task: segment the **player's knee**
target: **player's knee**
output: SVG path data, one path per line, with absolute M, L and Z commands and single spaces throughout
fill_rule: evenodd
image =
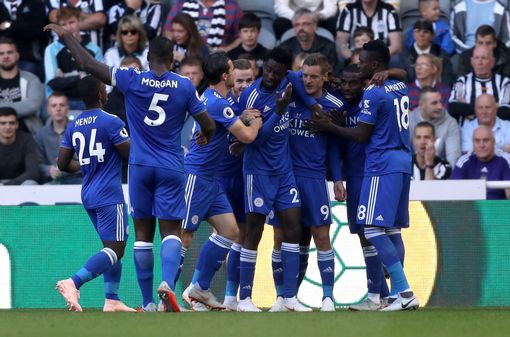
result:
M 283 242 L 284 238 L 283 232 L 281 228 L 274 227 L 274 248 L 279 250 L 281 247 L 281 243 Z
M 284 229 L 284 236 L 283 240 L 286 242 L 291 243 L 299 243 L 301 239 L 301 226 L 297 225 L 288 226 L 288 224 Z
M 233 224 L 234 225 L 230 225 L 222 227 L 218 232 L 218 234 L 228 239 L 232 240 L 236 240 L 237 237 L 239 232 L 237 225 Z
M 183 230 L 182 231 L 181 236 L 182 246 L 185 248 L 189 248 L 191 244 L 194 234 L 194 232 L 185 229 Z
M 314 242 L 318 250 L 323 251 L 325 251 L 331 249 L 331 244 L 330 239 L 329 232 L 324 230 L 318 230 L 320 231 L 315 231 L 313 234 Z
M 126 241 L 113 241 L 111 242 L 104 242 L 104 246 L 114 252 L 118 261 L 119 261 L 123 258 L 126 245 Z

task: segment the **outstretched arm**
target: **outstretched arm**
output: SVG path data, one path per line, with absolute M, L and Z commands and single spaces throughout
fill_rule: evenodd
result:
M 93 75 L 107 85 L 111 85 L 111 79 L 108 66 L 94 59 L 94 58 L 80 43 L 71 33 L 60 26 L 55 24 L 49 24 L 44 27 L 44 31 L 54 31 L 64 43 L 70 51 L 80 68 Z

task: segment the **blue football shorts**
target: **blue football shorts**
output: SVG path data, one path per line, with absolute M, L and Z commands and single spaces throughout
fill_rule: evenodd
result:
M 96 231 L 102 241 L 127 241 L 129 230 L 129 220 L 126 206 L 123 202 L 122 204 L 114 204 L 86 210 L 93 224 Z
M 242 175 L 238 175 L 236 176 L 223 176 L 218 178 L 218 182 L 225 193 L 229 201 L 236 219 L 237 223 L 245 223 L 246 219 L 244 205 L 244 181 Z
M 357 213 L 359 202 L 360 194 L 362 186 L 363 178 L 362 176 L 358 176 L 354 177 L 350 177 L 346 179 L 346 189 L 347 197 L 346 201 L 347 211 L 347 216 L 350 232 L 353 234 L 363 233 L 364 229 L 363 225 L 357 223 Z

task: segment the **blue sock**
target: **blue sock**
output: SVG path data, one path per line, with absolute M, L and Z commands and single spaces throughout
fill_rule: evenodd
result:
M 334 251 L 331 249 L 327 251 L 317 251 L 317 262 L 321 277 L 323 292 L 323 299 L 327 297 L 333 298 L 334 276 L 335 278 L 334 265 Z
M 309 251 L 309 246 L 299 246 L 299 266 L 298 285 L 298 289 L 301 284 L 306 274 L 307 269 L 308 265 Z
M 386 232 L 396 249 L 398 253 L 398 255 L 402 264 L 403 267 L 404 265 L 405 251 L 404 242 L 403 242 L 400 229 L 396 228 L 391 228 L 393 229 L 387 229 Z
M 242 248 L 240 258 L 240 299 L 242 300 L 248 297 L 252 297 L 252 290 L 253 286 L 255 269 L 257 257 L 257 251 L 248 249 Z
M 145 306 L 152 302 L 154 302 L 153 297 L 153 272 L 154 262 L 153 247 L 153 243 L 151 242 L 136 241 L 134 244 L 134 260 L 138 283 L 142 294 L 143 302 L 143 306 Z
M 162 241 L 160 254 L 161 258 L 162 268 L 162 277 L 163 281 L 167 282 L 170 289 L 175 290 L 175 282 L 177 271 L 178 271 L 181 257 L 181 253 L 180 255 L 182 244 L 180 238 L 174 235 L 167 235 Z
M 281 251 L 283 268 L 284 290 L 284 298 L 290 298 L 296 296 L 297 292 L 297 278 L 299 271 L 299 244 L 290 243 L 282 242 L 282 246 Z
M 384 228 L 376 227 L 365 227 L 365 237 L 375 246 L 379 256 L 390 276 L 392 291 L 392 293 L 402 292 L 410 288 L 409 287 L 397 250 L 385 232 Z
M 112 267 L 117 261 L 117 257 L 115 252 L 109 248 L 103 248 L 103 249 L 90 258 L 86 263 L 77 273 L 72 276 L 72 279 L 77 289 L 78 289 L 85 283 L 93 279 L 102 274 Z
M 334 267 L 334 251 L 331 249 L 327 251 L 317 251 L 317 262 L 321 277 L 323 292 L 323 299 L 327 297 L 333 298 L 334 276 L 335 278 Z
M 367 283 L 368 293 L 373 294 L 380 294 L 381 286 L 381 275 L 385 276 L 384 273 L 381 262 L 376 249 L 373 245 L 370 246 L 362 247 L 366 267 Z
M 233 243 L 233 240 L 228 239 L 215 233 L 214 232 L 204 244 L 202 249 L 204 253 L 205 258 L 203 267 L 200 274 L 198 281 L 200 288 L 205 290 L 210 288 L 211 281 L 215 274 L 220 268 L 225 260 L 228 253 Z
M 187 250 L 187 248 L 183 247 L 181 247 L 181 257 L 179 266 L 175 279 L 175 283 L 176 285 L 178 281 L 181 273 L 185 257 Z
M 241 245 L 237 243 L 234 243 L 229 251 L 226 268 L 227 276 L 226 274 L 227 280 L 226 287 L 225 296 L 237 296 L 239 286 L 240 272 L 240 261 Z
M 279 250 L 273 249 L 272 256 L 272 266 L 273 278 L 277 297 L 283 297 L 284 295 L 284 289 L 283 284 L 284 286 L 283 277 L 283 266 L 281 258 L 281 251 Z
M 122 271 L 122 265 L 120 261 L 119 261 L 103 274 L 104 280 L 104 284 L 105 298 L 113 300 L 119 300 L 118 292 L 119 288 Z

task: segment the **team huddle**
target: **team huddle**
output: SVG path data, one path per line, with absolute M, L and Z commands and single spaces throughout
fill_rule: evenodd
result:
M 314 239 L 323 291 L 321 311 L 335 311 L 333 296 L 334 276 L 334 256 L 329 235 L 331 212 L 326 177 L 334 181 L 335 200 L 346 200 L 350 230 L 359 236 L 367 268 L 368 298 L 349 309 L 391 311 L 415 309 L 419 306 L 403 271 L 404 249 L 400 229 L 409 226 L 408 206 L 411 171 L 411 147 L 409 143 L 409 100 L 405 83 L 387 76 L 399 76 L 388 70 L 389 50 L 380 40 L 366 43 L 360 55 L 360 66 L 347 66 L 338 82 L 330 80 L 328 60 L 321 54 L 311 54 L 305 60 L 300 73 L 290 72 L 291 55 L 277 48 L 267 53 L 260 78 L 255 80 L 250 68 L 241 60 L 233 62 L 222 52 L 212 53 L 203 68 L 210 85 L 200 99 L 190 80 L 171 72 L 173 43 L 164 37 L 157 37 L 150 42 L 148 56 L 150 71 L 110 67 L 94 60 L 72 35 L 55 24 L 45 28 L 56 32 L 84 70 L 92 74 L 81 80 L 79 89 L 86 108 L 67 128 L 58 158 L 58 167 L 64 171 L 75 172 L 81 169 L 83 176 L 82 201 L 105 247 L 89 259 L 81 269 L 70 278 L 58 282 L 57 287 L 71 311 L 82 311 L 79 301 L 79 288 L 103 273 L 105 285 L 104 311 L 134 311 L 119 300 L 118 291 L 128 231 L 127 209 L 121 192 L 121 160 L 129 158 L 129 209 L 135 228 L 134 262 L 142 299 L 141 311 L 181 311 L 174 289 L 194 233 L 203 220 L 215 229 L 201 249 L 191 283 L 181 295 L 193 310 L 231 310 L 245 312 L 261 312 L 252 300 L 257 253 L 265 222 L 273 226 L 275 236 L 272 263 L 277 298 L 270 311 L 313 311 L 298 301 L 297 292 L 306 272 L 310 242 Z M 106 102 L 105 84 L 115 86 L 124 94 L 131 137 L 127 134 L 122 121 L 102 110 Z M 159 304 L 153 298 L 154 239 L 157 222 L 160 231 L 162 280 L 157 289 Z M 221 303 L 210 290 L 211 281 L 225 261 L 227 273 L 225 299 Z M 196 119 L 189 153 L 184 157 L 180 142 L 180 133 L 187 114 Z M 386 272 L 390 276 L 391 292 L 386 283 Z M 234 90 L 236 80 L 243 83 Z

